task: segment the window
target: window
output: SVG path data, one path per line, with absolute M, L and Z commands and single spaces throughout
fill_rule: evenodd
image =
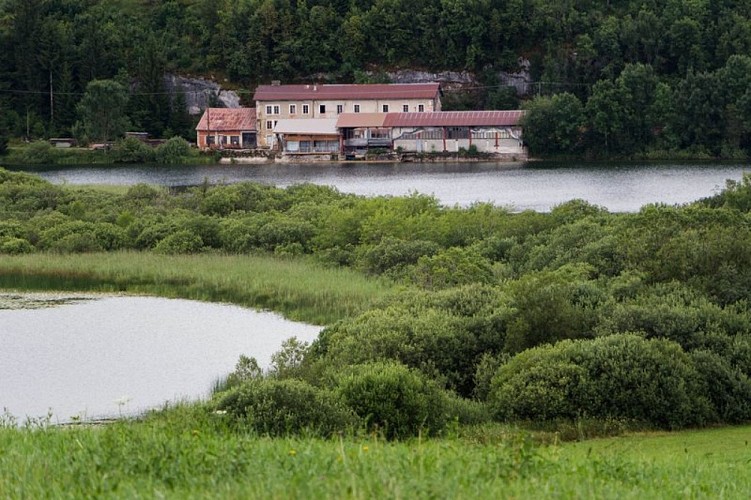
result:
M 266 109 L 266 113 L 267 115 L 271 115 L 273 113 L 273 109 L 271 105 L 268 105 L 264 108 Z
M 274 105 L 273 108 L 274 113 L 272 113 L 276 115 L 280 114 L 280 106 L 278 105 Z
M 289 114 L 292 115 L 296 114 L 296 105 L 294 104 L 290 104 L 289 107 Z
M 354 103 L 353 108 L 354 113 L 360 113 L 360 104 L 355 104 Z
M 418 112 L 423 112 L 425 111 L 424 107 L 424 104 L 419 104 L 418 107 Z
M 273 128 L 273 122 L 271 120 L 267 120 L 266 123 L 266 129 L 268 130 L 272 130 Z
M 278 105 L 266 105 L 265 110 L 266 108 L 266 114 L 269 115 L 275 114 L 276 115 L 280 114 L 280 106 Z
M 409 112 L 409 106 L 408 104 L 404 104 L 402 107 L 402 112 Z
M 389 105 L 387 104 L 383 104 L 382 107 L 382 112 L 387 113 L 389 112 Z
M 309 114 L 309 105 L 307 104 L 303 104 L 302 107 L 302 114 Z
M 337 114 L 339 114 L 343 113 L 343 105 L 337 105 L 336 110 Z
M 322 104 L 320 105 L 319 106 L 319 113 L 321 114 L 325 114 L 326 112 L 326 105 Z

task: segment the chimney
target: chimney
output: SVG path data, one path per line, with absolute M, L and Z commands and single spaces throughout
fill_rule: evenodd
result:
M 281 81 L 279 80 L 272 80 L 271 85 L 274 86 L 279 86 L 281 85 Z
M 317 86 L 315 83 L 313 86 L 313 91 L 317 91 Z

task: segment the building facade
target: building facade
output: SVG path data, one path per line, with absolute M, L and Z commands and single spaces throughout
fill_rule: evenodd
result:
M 475 149 L 479 152 L 507 156 L 526 157 L 526 150 L 524 146 L 520 121 L 524 114 L 520 109 L 506 111 L 469 111 L 443 112 L 426 115 L 412 113 L 402 114 L 388 114 L 384 120 L 383 126 L 391 130 L 392 146 L 396 150 L 419 153 L 442 152 L 457 152 L 461 149 Z
M 197 145 L 201 150 L 214 149 L 251 149 L 256 147 L 256 110 L 252 108 L 207 108 L 196 127 L 197 137 Z
M 256 104 L 256 127 L 258 131 L 258 147 L 275 147 L 274 129 L 280 120 L 301 119 L 335 119 L 345 113 L 431 113 L 441 110 L 440 86 L 437 82 L 427 84 L 362 84 L 262 85 L 257 88 L 254 97 Z

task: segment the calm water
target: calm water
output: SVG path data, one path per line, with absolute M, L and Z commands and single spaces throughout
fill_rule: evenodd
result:
M 117 296 L 78 301 L 54 307 L 16 310 L 0 309 L 0 406 L 18 418 L 45 416 L 51 409 L 54 422 L 63 422 L 78 414 L 87 418 L 134 413 L 159 406 L 168 400 L 196 399 L 207 396 L 213 382 L 231 371 L 241 354 L 255 357 L 262 366 L 268 366 L 271 354 L 278 350 L 283 340 L 293 336 L 309 342 L 318 336 L 319 327 L 288 321 L 277 315 L 234 306 L 162 298 Z
M 195 185 L 207 181 L 214 183 L 230 183 L 242 181 L 255 181 L 283 187 L 306 182 L 334 186 L 343 192 L 365 195 L 404 195 L 414 192 L 435 195 L 442 204 L 467 206 L 475 202 L 490 202 L 520 210 L 548 211 L 554 206 L 577 197 L 615 212 L 633 212 L 650 203 L 683 204 L 714 194 L 724 187 L 727 179 L 739 180 L 745 171 L 751 171 L 751 165 L 735 164 L 619 164 L 597 165 L 533 163 L 350 164 L 326 164 L 219 165 L 211 166 L 159 166 L 147 165 L 125 166 L 39 168 L 32 170 L 54 183 L 129 185 L 143 183 L 171 186 Z

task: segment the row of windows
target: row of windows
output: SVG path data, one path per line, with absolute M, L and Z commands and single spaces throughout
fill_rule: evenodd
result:
M 266 105 L 265 107 L 266 115 L 280 115 L 280 105 Z M 306 104 L 301 104 L 301 112 L 305 115 L 310 114 L 310 105 Z M 297 114 L 297 104 L 289 104 L 289 114 L 293 115 Z M 353 113 L 361 113 L 361 104 L 353 104 Z M 327 107 L 324 103 L 319 106 L 319 114 L 325 114 L 327 111 Z M 336 106 L 336 114 L 340 114 L 344 112 L 344 106 L 340 104 Z M 382 112 L 387 113 L 391 110 L 388 104 L 382 104 Z M 424 104 L 419 104 L 417 108 L 417 112 L 424 112 L 425 108 Z M 405 103 L 402 107 L 402 112 L 409 112 L 409 105 Z

